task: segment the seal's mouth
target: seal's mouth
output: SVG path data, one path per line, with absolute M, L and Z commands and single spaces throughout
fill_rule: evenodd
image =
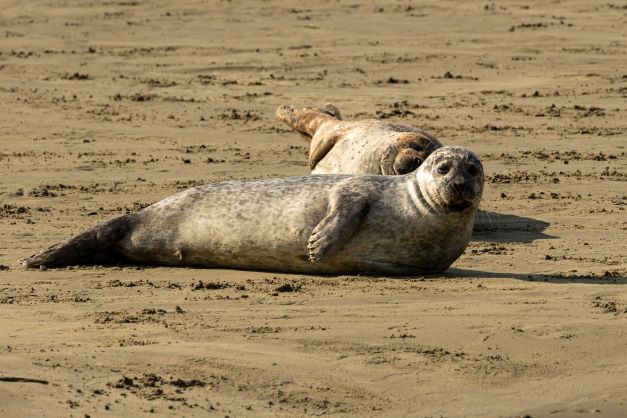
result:
M 469 193 L 459 194 L 461 193 L 449 193 L 451 194 L 438 193 L 434 203 L 436 204 L 440 211 L 447 213 L 456 212 L 462 212 L 476 207 L 476 196 L 469 196 Z
M 461 200 L 456 200 L 458 201 L 451 202 L 447 204 L 447 210 L 451 212 L 460 212 L 465 210 L 469 208 L 473 205 L 473 201 Z
M 463 186 L 451 187 L 448 191 L 448 195 L 444 199 L 446 210 L 450 212 L 461 212 L 474 206 L 477 196 L 473 188 L 467 185 Z

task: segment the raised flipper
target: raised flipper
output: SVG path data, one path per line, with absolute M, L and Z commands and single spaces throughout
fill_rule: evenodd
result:
M 326 132 L 321 135 L 318 135 L 312 143 L 310 148 L 309 159 L 309 164 L 310 170 L 314 170 L 317 165 L 329 152 L 336 144 L 339 137 L 337 132 Z
M 22 265 L 28 268 L 45 267 L 58 267 L 72 265 L 97 264 L 108 264 L 120 261 L 121 257 L 114 250 L 115 245 L 131 231 L 133 224 L 133 215 L 129 214 L 114 219 L 96 226 L 72 238 L 65 242 L 54 245 L 28 258 L 21 261 Z
M 327 104 L 322 108 L 304 108 L 298 109 L 292 106 L 282 105 L 278 107 L 275 113 L 276 117 L 296 131 L 305 139 L 309 141 L 312 139 L 316 132 L 323 123 L 329 121 L 338 121 L 342 119 L 341 114 L 338 108 L 331 104 Z
M 323 260 L 338 251 L 345 243 L 357 230 L 366 216 L 369 210 L 368 196 L 365 194 L 359 194 L 350 189 L 350 184 L 346 184 L 347 187 L 343 187 L 331 193 L 328 213 L 313 230 L 308 243 L 308 247 L 309 261 L 316 262 Z

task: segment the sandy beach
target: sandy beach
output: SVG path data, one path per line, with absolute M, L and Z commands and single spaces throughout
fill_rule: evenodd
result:
M 210 416 L 227 417 L 355 416 L 364 417 L 614 417 L 627 415 L 627 4 L 623 2 L 557 1 L 325 1 L 321 2 L 210 0 L 155 1 L 0 0 L 0 417 Z M 446 145 L 467 146 L 481 157 L 486 173 L 482 210 L 471 244 L 444 275 L 420 277 L 310 276 L 248 271 L 126 266 L 25 270 L 17 261 L 107 219 L 140 209 L 188 187 L 223 180 L 307 175 L 308 144 L 273 116 L 277 105 L 315 106 L 338 105 L 345 119 L 377 118 L 417 126 L 437 136 Z

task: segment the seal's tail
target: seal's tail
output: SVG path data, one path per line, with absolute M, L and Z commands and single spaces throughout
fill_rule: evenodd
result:
M 298 109 L 292 106 L 282 105 L 278 107 L 275 113 L 276 117 L 296 131 L 306 140 L 311 140 L 322 123 L 331 120 L 342 120 L 341 114 L 338 108 L 330 103 L 321 108 L 306 108 Z
M 132 228 L 132 215 L 125 215 L 96 226 L 66 241 L 52 246 L 21 261 L 22 265 L 28 268 L 45 267 L 58 267 L 72 265 L 101 264 L 110 264 L 122 260 L 121 256 L 116 253 L 114 247 Z

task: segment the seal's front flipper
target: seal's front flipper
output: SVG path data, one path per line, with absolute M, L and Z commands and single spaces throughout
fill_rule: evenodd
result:
M 282 105 L 276 109 L 275 116 L 300 134 L 306 140 L 311 140 L 319 128 L 324 122 L 331 121 L 337 121 L 341 120 L 341 114 L 338 108 L 328 103 L 324 108 L 304 108 L 298 109 L 292 106 Z
M 313 230 L 308 242 L 308 247 L 309 260 L 312 262 L 318 262 L 330 256 L 341 248 L 344 244 L 357 230 L 366 216 L 369 210 L 368 197 L 363 194 L 358 195 L 347 188 L 334 192 L 331 196 L 330 205 L 328 213 Z
M 119 261 L 121 257 L 114 250 L 115 245 L 130 232 L 133 222 L 132 215 L 125 215 L 99 225 L 76 236 L 65 242 L 54 245 L 20 262 L 27 268 L 46 267 L 58 267 L 72 265 L 101 264 L 108 264 Z
M 324 158 L 335 145 L 337 143 L 338 137 L 336 133 L 332 132 L 326 132 L 322 135 L 317 136 L 313 141 L 310 148 L 309 159 L 309 164 L 310 170 L 314 170 L 319 162 Z

